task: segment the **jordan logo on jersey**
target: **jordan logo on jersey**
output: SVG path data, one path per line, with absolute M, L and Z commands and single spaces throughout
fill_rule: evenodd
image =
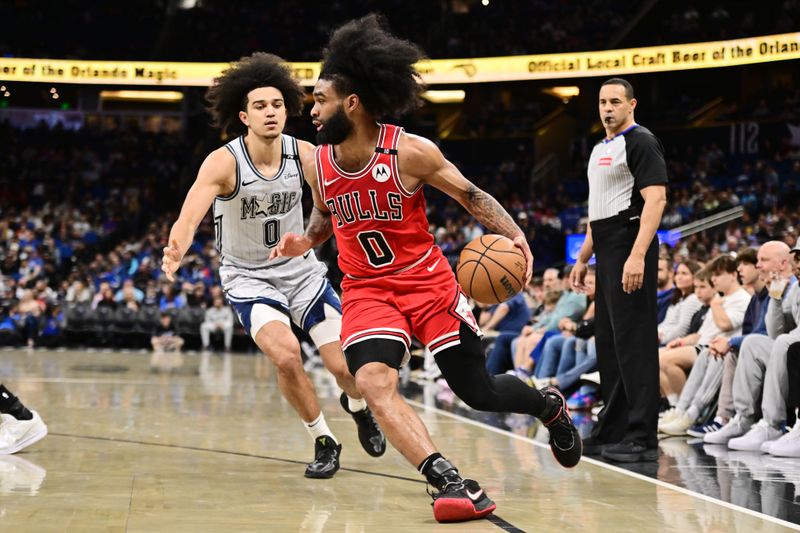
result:
M 360 191 L 354 191 L 338 195 L 334 198 L 326 200 L 326 205 L 336 220 L 338 228 L 354 222 L 367 220 L 386 221 L 403 221 L 403 207 L 402 198 L 399 193 L 391 192 L 386 193 L 384 197 L 379 199 L 378 191 L 370 189 L 367 193 L 367 198 L 363 197 Z
M 246 196 L 241 198 L 241 219 L 255 218 L 261 215 L 266 216 L 270 216 L 287 213 L 295 205 L 298 195 L 297 191 L 266 194 L 260 197 L 256 196 Z

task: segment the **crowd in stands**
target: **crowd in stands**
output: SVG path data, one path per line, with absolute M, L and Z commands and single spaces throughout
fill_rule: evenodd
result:
M 3 330 L 16 330 L 22 343 L 41 336 L 41 343 L 55 342 L 64 327 L 66 304 L 87 303 L 94 307 L 156 307 L 160 310 L 187 307 L 210 307 L 218 289 L 218 259 L 209 216 L 200 227 L 193 248 L 183 264 L 177 284 L 165 284 L 158 266 L 169 224 L 175 219 L 179 198 L 193 178 L 194 154 L 207 151 L 207 139 L 140 131 L 124 127 L 112 131 L 86 127 L 76 131 L 43 126 L 22 130 L 0 121 L 0 142 L 9 149 L 0 154 L 0 301 Z M 723 253 L 777 239 L 793 245 L 798 236 L 800 214 L 796 208 L 800 193 L 800 147 L 785 136 L 764 141 L 759 156 L 729 156 L 717 143 L 665 143 L 670 174 L 669 201 L 661 228 L 673 229 L 691 221 L 739 204 L 746 208 L 742 218 L 725 225 L 678 240 L 673 259 L 705 262 Z M 441 148 L 476 184 L 500 200 L 526 233 L 535 255 L 537 272 L 565 265 L 565 235 L 584 232 L 586 223 L 585 147 L 575 142 L 575 165 L 559 183 L 530 183 L 531 156 L 528 150 L 509 150 L 502 163 L 459 158 L 464 151 L 448 140 Z M 431 231 L 453 266 L 463 245 L 485 232 L 455 201 L 431 188 L 426 188 Z M 334 260 L 336 246 L 330 242 L 320 253 L 328 263 L 335 285 L 340 277 Z
M 433 57 L 473 57 L 579 51 L 723 39 L 796 31 L 800 8 L 796 0 L 767 0 L 757 3 L 703 2 L 689 1 L 644 3 L 627 0 L 611 3 L 594 0 L 579 2 L 558 2 L 543 0 L 520 2 L 460 0 L 372 0 L 361 2 L 255 2 L 248 0 L 150 0 L 131 3 L 75 0 L 50 4 L 31 2 L 7 2 L 0 5 L 0 54 L 7 56 L 104 60 L 229 61 L 257 50 L 268 50 L 294 61 L 317 61 L 330 31 L 344 22 L 376 10 L 385 14 L 393 31 L 421 45 Z M 34 29 L 46 39 L 34 40 L 24 38 Z

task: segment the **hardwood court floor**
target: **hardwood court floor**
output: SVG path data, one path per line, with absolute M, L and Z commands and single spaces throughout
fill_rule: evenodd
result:
M 184 355 L 184 361 L 159 361 L 164 368 L 183 363 L 171 372 L 150 372 L 150 353 L 0 351 L 0 380 L 42 415 L 50 430 L 48 438 L 14 456 L 0 456 L 0 532 L 321 532 L 497 532 L 501 531 L 660 532 L 666 531 L 753 532 L 789 531 L 791 524 L 715 502 L 661 482 L 655 483 L 586 459 L 575 470 L 560 469 L 547 449 L 527 438 L 478 424 L 414 402 L 442 451 L 460 467 L 464 475 L 477 478 L 498 505 L 494 519 L 453 525 L 436 524 L 422 478 L 391 447 L 383 458 L 373 459 L 359 448 L 352 421 L 338 406 L 338 390 L 327 373 L 313 373 L 329 425 L 343 443 L 342 468 L 333 480 L 307 480 L 301 475 L 312 454 L 311 440 L 278 391 L 271 367 L 261 357 Z

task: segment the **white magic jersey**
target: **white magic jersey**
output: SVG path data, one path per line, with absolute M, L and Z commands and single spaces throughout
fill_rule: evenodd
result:
M 236 186 L 234 192 L 228 196 L 216 198 L 214 204 L 214 219 L 217 249 L 221 252 L 221 266 L 255 270 L 253 274 L 259 278 L 269 278 L 278 268 L 280 277 L 290 277 L 313 270 L 326 271 L 325 266 L 316 259 L 313 251 L 309 251 L 305 256 L 293 258 L 280 258 L 268 263 L 271 249 L 278 244 L 282 235 L 287 232 L 302 234 L 304 230 L 301 198 L 304 179 L 296 139 L 287 135 L 281 135 L 282 153 L 281 166 L 273 177 L 264 176 L 257 170 L 248 153 L 243 135 L 224 145 L 236 159 Z

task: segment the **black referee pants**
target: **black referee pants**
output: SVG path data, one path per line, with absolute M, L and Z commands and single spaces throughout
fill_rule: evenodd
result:
M 645 256 L 643 287 L 630 294 L 624 293 L 622 283 L 623 268 L 639 231 L 639 218 L 632 220 L 619 216 L 591 223 L 596 266 L 595 336 L 602 397 L 605 404 L 591 435 L 601 442 L 612 443 L 630 440 L 651 448 L 657 448 L 657 427 L 659 403 L 659 377 L 657 315 L 657 291 L 658 239 L 654 238 Z

